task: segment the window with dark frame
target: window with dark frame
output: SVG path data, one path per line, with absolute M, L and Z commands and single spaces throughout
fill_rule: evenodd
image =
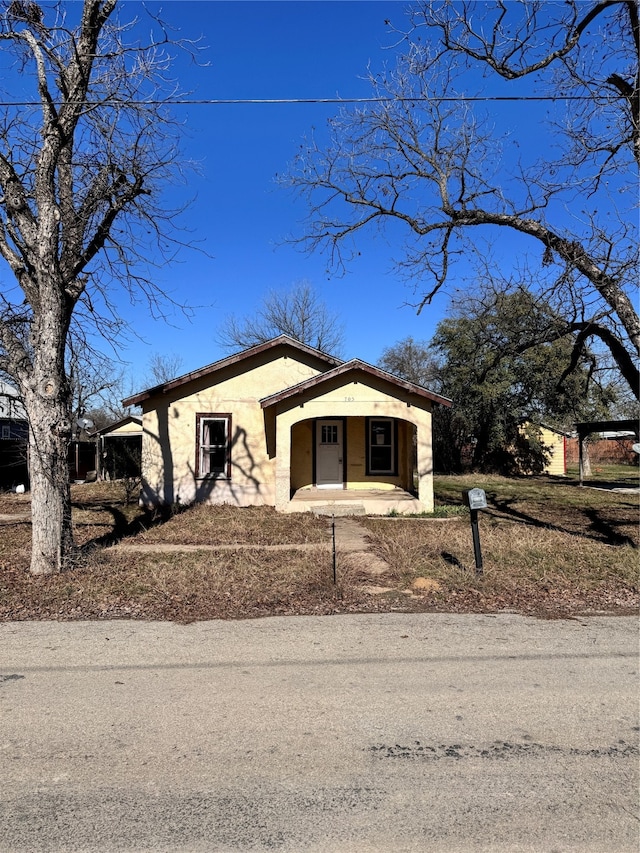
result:
M 391 418 L 379 419 L 370 418 L 368 422 L 367 431 L 367 460 L 368 474 L 381 474 L 392 475 L 396 474 L 395 431 L 395 423 Z
M 333 445 L 338 444 L 338 424 L 323 424 L 321 428 L 321 445 Z
M 231 430 L 231 414 L 226 414 L 196 414 L 197 471 L 196 476 L 201 478 L 213 476 L 227 478 L 231 476 L 230 440 Z

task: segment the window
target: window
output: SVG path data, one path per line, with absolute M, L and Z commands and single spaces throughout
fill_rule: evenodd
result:
M 231 470 L 230 441 L 231 429 L 231 414 L 196 414 L 196 449 L 197 453 L 196 472 L 197 477 L 216 477 L 231 478 Z
M 2 425 L 2 432 L 1 436 L 3 440 L 6 439 L 10 439 L 11 437 L 11 430 L 10 425 Z
M 321 427 L 321 445 L 333 445 L 338 444 L 338 424 L 323 424 Z
M 391 419 L 376 419 L 370 418 L 367 424 L 367 474 L 385 474 L 392 475 L 396 473 L 397 466 L 396 455 L 396 423 Z

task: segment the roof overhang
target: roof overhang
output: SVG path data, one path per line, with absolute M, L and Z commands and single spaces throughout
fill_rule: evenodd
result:
M 284 401 L 314 390 L 320 391 L 322 386 L 341 376 L 354 372 L 384 381 L 395 388 L 416 396 L 447 407 L 452 406 L 452 401 L 421 386 L 402 379 L 358 359 L 354 359 L 341 363 L 332 369 L 260 400 L 261 407 L 265 409 Z
M 144 390 L 127 398 L 122 401 L 124 406 L 138 405 L 151 397 L 163 395 L 185 384 L 214 374 L 222 370 L 280 346 L 285 345 L 297 351 L 316 358 L 325 362 L 328 368 L 342 363 L 340 359 L 298 341 L 286 335 L 282 335 L 233 355 L 227 357 L 194 371 L 188 373 L 169 381 Z
M 580 422 L 576 423 L 576 429 L 581 440 L 590 434 L 596 432 L 619 431 L 628 431 L 638 436 L 640 423 L 636 420 L 622 419 L 624 420 L 611 420 Z
M 113 433 L 116 433 L 118 429 L 129 424 L 134 424 L 142 430 L 142 420 L 140 417 L 132 416 L 128 416 L 120 420 L 100 429 L 93 431 L 90 435 L 91 437 L 100 436 L 106 437 Z M 137 435 L 137 432 L 132 431 L 129 435 Z M 126 433 L 121 433 L 118 435 L 126 435 Z

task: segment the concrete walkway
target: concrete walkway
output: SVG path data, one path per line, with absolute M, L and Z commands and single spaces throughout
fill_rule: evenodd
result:
M 338 553 L 348 555 L 348 561 L 351 566 L 365 571 L 375 577 L 383 574 L 390 568 L 387 563 L 371 551 L 367 537 L 367 530 L 352 517 L 340 517 L 334 519 L 336 538 L 336 549 Z M 388 591 L 376 588 L 374 592 Z
M 367 530 L 352 517 L 340 516 L 334 519 L 335 526 L 336 548 L 338 555 L 347 556 L 349 566 L 366 572 L 375 576 L 383 574 L 388 568 L 388 564 L 371 552 L 367 537 Z M 123 540 L 113 547 L 119 550 L 140 553 L 215 551 L 249 550 L 254 551 L 327 550 L 332 548 L 331 529 L 329 525 L 329 535 L 326 541 L 317 543 L 281 544 L 270 545 L 254 544 L 199 545 L 159 543 L 132 543 Z

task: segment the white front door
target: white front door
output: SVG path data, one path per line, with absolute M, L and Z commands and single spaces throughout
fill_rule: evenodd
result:
M 316 485 L 320 488 L 343 488 L 343 422 L 339 420 L 317 420 L 316 425 Z

